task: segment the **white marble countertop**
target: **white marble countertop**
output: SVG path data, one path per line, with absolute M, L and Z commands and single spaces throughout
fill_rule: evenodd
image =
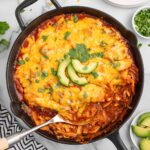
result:
M 10 30 L 6 33 L 5 37 L 12 40 L 9 49 L 4 51 L 5 52 L 0 53 L 0 103 L 2 103 L 7 109 L 11 111 L 10 108 L 9 104 L 10 102 L 6 86 L 6 66 L 7 60 L 11 47 L 13 44 L 20 31 L 15 16 L 15 8 L 16 8 L 18 4 L 18 0 L 0 0 L 0 21 L 7 21 L 10 25 Z M 150 48 L 146 45 L 150 44 L 150 40 L 145 40 L 139 37 L 138 36 L 139 43 L 143 44 L 141 48 L 140 49 L 144 63 L 145 73 L 145 82 L 143 94 L 141 98 L 140 105 L 139 103 L 138 107 L 132 116 L 128 121 L 120 130 L 121 137 L 124 142 L 129 150 L 130 150 L 133 145 L 132 144 L 129 135 L 129 127 L 130 123 L 133 118 L 137 113 L 146 109 L 150 109 L 150 97 L 149 93 L 150 89 Z M 110 14 L 117 19 L 126 27 L 131 30 L 133 30 L 131 24 L 131 19 L 133 14 L 136 10 L 138 8 L 133 8 L 125 9 L 112 6 L 106 3 L 102 0 L 79 0 L 81 1 L 75 0 L 58 0 L 62 6 L 79 5 L 87 6 L 91 7 L 96 8 Z M 48 150 L 51 149 L 60 150 L 58 149 L 74 150 L 77 148 L 80 150 L 114 150 L 116 149 L 114 145 L 108 140 L 106 139 L 99 141 L 98 141 L 93 144 L 89 144 L 77 146 L 75 146 L 60 144 L 53 142 L 47 140 L 40 136 L 36 134 L 35 135 L 35 136 L 39 142 L 40 142 L 48 148 Z M 23 14 L 24 19 L 26 23 L 28 23 L 45 11 L 47 11 L 51 9 L 54 9 L 54 7 L 49 7 L 46 5 L 48 1 L 49 0 L 39 0 L 37 3 L 32 6 L 29 7 Z M 18 119 L 19 123 L 23 126 L 26 127 L 26 126 L 22 121 Z M 150 2 L 149 1 L 146 5 L 146 6 L 150 6 Z

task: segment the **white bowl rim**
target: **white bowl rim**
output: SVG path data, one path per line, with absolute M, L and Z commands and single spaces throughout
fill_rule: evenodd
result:
M 144 110 L 140 112 L 135 116 L 131 122 L 129 131 L 130 133 L 130 138 L 132 142 L 137 149 L 139 149 L 139 146 L 138 148 L 135 142 L 136 141 L 132 139 L 134 138 L 133 135 L 134 134 L 131 128 L 131 126 L 132 126 L 134 121 L 137 119 L 139 118 L 137 117 L 139 117 L 143 114 L 149 112 L 150 112 L 150 110 L 149 109 L 145 109 L 147 110 Z
M 134 12 L 132 19 L 132 26 L 135 32 L 141 37 L 146 39 L 150 39 L 150 37 L 148 37 L 144 36 L 137 31 L 135 27 L 134 19 L 137 14 L 142 10 L 146 9 L 150 9 L 150 6 L 143 6 L 145 7 L 141 7 Z

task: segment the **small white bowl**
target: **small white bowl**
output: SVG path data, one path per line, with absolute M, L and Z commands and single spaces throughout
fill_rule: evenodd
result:
M 130 127 L 130 137 L 132 142 L 137 149 L 138 150 L 139 150 L 139 143 L 141 139 L 142 138 L 137 137 L 133 132 L 131 126 L 133 125 L 137 125 L 137 121 L 140 116 L 145 113 L 150 112 L 150 110 L 146 110 L 136 115 L 134 119 L 132 121 Z
M 132 20 L 132 26 L 135 32 L 141 37 L 146 39 L 150 39 L 150 37 L 147 37 L 142 35 L 136 30 L 135 25 L 134 19 L 135 17 L 141 10 L 150 9 L 150 6 L 144 6 L 146 7 L 142 7 L 137 10 L 133 15 Z

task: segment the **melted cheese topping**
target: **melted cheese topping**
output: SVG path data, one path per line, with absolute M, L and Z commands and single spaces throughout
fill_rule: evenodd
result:
M 24 101 L 31 107 L 35 106 L 39 106 L 43 108 L 48 108 L 56 111 L 66 117 L 70 117 L 70 112 L 75 112 L 79 118 L 84 114 L 87 107 L 90 103 L 102 103 L 107 102 L 108 94 L 111 91 L 116 91 L 117 86 L 125 87 L 127 84 L 134 83 L 130 80 L 135 80 L 130 78 L 129 69 L 131 69 L 134 63 L 131 56 L 129 55 L 129 51 L 127 43 L 117 30 L 112 27 L 104 22 L 103 20 L 91 17 L 86 15 L 83 18 L 83 14 L 78 15 L 78 21 L 74 23 L 74 14 L 71 15 L 62 15 L 46 21 L 41 25 L 26 38 L 20 50 L 16 61 L 22 62 L 21 66 L 16 64 L 16 70 L 14 76 L 15 80 L 19 81 L 20 85 L 23 89 L 23 93 Z M 90 48 L 90 53 L 94 53 L 101 52 L 104 56 L 100 58 L 99 57 L 91 58 L 84 64 L 88 64 L 92 62 L 98 62 L 99 64 L 95 71 L 99 75 L 95 77 L 91 74 L 83 75 L 79 74 L 79 76 L 85 76 L 88 80 L 88 84 L 84 86 L 73 85 L 69 87 L 66 87 L 60 84 L 55 71 L 57 71 L 59 64 L 64 57 L 65 54 L 69 52 L 70 49 L 81 43 L 85 44 L 87 48 Z M 64 37 L 67 31 L 69 34 L 67 38 Z

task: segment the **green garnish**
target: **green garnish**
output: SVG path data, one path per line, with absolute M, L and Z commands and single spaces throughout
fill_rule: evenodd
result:
M 147 45 L 150 47 L 150 44 Z
M 76 15 L 74 15 L 73 18 L 74 23 L 77 23 L 78 21 L 78 16 Z
M 138 43 L 138 48 L 142 47 L 142 43 Z
M 66 31 L 68 32 L 65 32 L 64 36 L 64 40 L 68 40 L 67 39 L 71 33 L 72 32 Z
M 102 41 L 100 43 L 100 47 L 104 47 L 108 44 L 106 42 Z
M 89 95 L 85 92 L 84 91 L 83 97 L 86 99 L 88 96 Z
M 99 76 L 97 72 L 93 72 L 91 73 L 92 75 L 95 79 Z
M 95 57 L 103 58 L 104 57 L 104 53 L 102 52 L 96 52 L 98 53 L 94 53 L 90 54 L 90 58 L 97 58 Z
M 41 79 L 45 79 L 48 75 L 48 72 L 47 71 L 43 71 L 41 75 Z
M 18 63 L 16 64 L 21 65 L 25 64 L 25 61 L 22 59 L 21 59 L 16 62 Z
M 56 72 L 54 68 L 51 68 L 51 72 L 53 76 L 56 76 L 57 74 L 57 70 Z
M 45 92 L 45 89 L 43 88 L 38 88 L 38 92 L 41 93 Z
M 150 9 L 145 9 L 143 10 L 142 10 L 135 16 L 134 21 L 136 30 L 142 35 L 148 37 L 150 37 Z
M 10 43 L 10 42 L 5 39 L 1 39 L 0 41 L 0 45 L 5 46 L 3 47 L 8 47 Z
M 1 22 L 0 20 L 0 33 L 1 35 L 5 34 L 5 33 L 9 28 L 9 26 L 7 22 Z
M 83 44 L 76 44 L 76 47 L 71 49 L 70 48 L 69 55 L 71 59 L 77 59 L 81 62 L 85 62 L 90 59 L 88 58 L 90 57 L 89 54 L 89 49 Z
M 40 50 L 41 55 L 46 59 L 50 59 L 49 58 L 46 53 L 46 50 L 42 49 L 43 50 Z
M 37 79 L 34 81 L 37 83 L 41 82 Z
M 42 38 L 43 41 L 46 41 L 48 37 L 48 35 L 43 35 Z

